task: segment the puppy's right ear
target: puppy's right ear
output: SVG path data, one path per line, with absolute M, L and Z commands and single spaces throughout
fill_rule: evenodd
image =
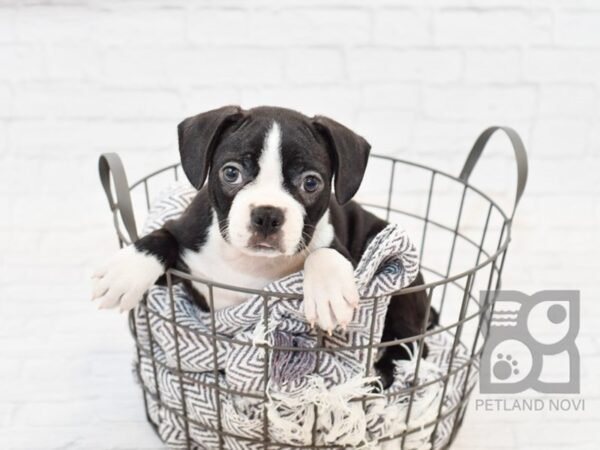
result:
M 222 134 L 230 125 L 244 117 L 244 111 L 238 106 L 226 106 L 185 119 L 178 126 L 179 148 L 182 168 L 191 184 L 197 189 L 201 188 L 208 174 L 213 152 L 217 145 Z

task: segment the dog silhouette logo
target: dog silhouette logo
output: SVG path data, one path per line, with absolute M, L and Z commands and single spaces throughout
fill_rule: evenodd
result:
M 481 301 L 496 295 L 495 307 L 488 327 L 481 327 L 484 334 L 490 332 L 482 354 L 480 376 L 480 392 L 488 394 L 515 394 L 531 389 L 541 393 L 575 394 L 580 392 L 580 357 L 575 341 L 580 327 L 580 291 L 564 290 L 562 291 L 542 291 L 530 296 L 518 291 L 481 292 Z

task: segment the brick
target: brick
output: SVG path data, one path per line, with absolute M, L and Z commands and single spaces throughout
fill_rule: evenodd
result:
M 45 66 L 48 78 L 61 81 L 65 80 L 70 81 L 74 80 L 95 83 L 101 78 L 103 83 L 107 83 L 106 73 L 104 67 L 106 56 L 99 48 L 95 46 L 85 45 L 78 42 L 67 45 L 52 45 L 47 47 L 46 52 Z M 109 51 L 111 57 L 107 60 L 114 63 L 112 56 L 113 51 Z M 125 71 L 121 75 L 127 78 Z
M 175 148 L 176 137 L 175 128 L 175 123 L 171 120 L 163 122 L 158 121 L 152 122 L 132 122 L 117 120 L 106 123 L 102 126 L 106 133 L 97 136 L 92 146 L 97 152 L 103 149 L 118 148 L 141 149 L 149 150 L 154 149 L 165 149 L 171 147 Z
M 15 9 L 5 8 L 0 8 L 0 44 L 8 43 L 12 43 L 16 41 L 16 21 L 17 13 Z
M 8 143 L 8 121 L 1 121 L 0 119 L 0 155 L 7 155 L 9 146 Z M 2 161 L 2 157 L 0 157 L 0 161 Z
M 523 213 L 520 218 L 520 224 L 530 226 L 534 228 L 543 226 L 544 222 L 549 222 L 553 224 L 553 228 L 561 229 L 552 235 L 552 240 L 559 238 L 559 234 L 564 234 L 563 229 L 569 227 L 572 223 L 572 217 L 579 217 L 579 226 L 583 229 L 588 227 L 593 228 L 595 224 L 595 219 L 592 214 L 587 213 L 593 209 L 595 203 L 593 197 L 568 194 L 555 193 L 553 204 L 561 204 L 562 208 L 555 208 L 550 204 L 539 200 L 533 201 L 530 200 L 527 204 L 527 209 L 523 208 Z M 564 244 L 572 245 L 577 247 L 584 246 L 586 239 L 589 243 L 589 236 L 583 231 L 576 235 L 563 236 Z M 537 177 L 533 178 L 534 182 Z
M 183 118 L 183 101 L 179 93 L 172 89 L 159 90 L 157 89 L 141 90 L 119 89 L 107 89 L 99 92 L 94 108 L 99 110 L 103 117 L 114 119 L 132 119 L 136 120 L 149 119 L 157 119 L 171 121 L 175 122 Z
M 103 60 L 102 74 L 104 82 L 113 86 L 128 86 L 133 85 L 139 88 L 141 86 L 164 86 L 167 82 L 167 66 L 169 59 L 168 53 L 158 49 L 122 47 L 111 49 L 107 51 Z M 179 61 L 175 69 L 180 70 L 188 65 L 189 61 Z
M 2 371 L 0 371 L 0 379 L 4 382 L 10 382 L 10 380 L 18 379 L 22 373 L 23 357 L 6 357 L 2 351 L 2 361 L 3 359 Z M 13 333 L 12 336 L 8 336 L 8 332 L 7 334 L 3 336 L 4 339 L 11 338 L 18 335 L 17 333 Z M 8 400 L 4 399 L 3 398 L 3 402 Z
M 558 5 L 565 10 L 570 11 L 591 11 L 600 9 L 600 5 L 594 0 L 557 0 Z
M 600 76 L 600 55 L 597 51 L 577 49 L 568 50 L 562 49 L 545 48 L 532 50 L 525 55 L 525 76 L 527 80 L 555 82 L 596 82 Z
M 475 139 L 480 129 L 473 124 L 469 126 L 463 125 L 458 125 L 455 121 L 449 120 L 444 120 L 422 119 L 417 122 L 413 133 L 414 139 L 411 146 L 416 158 L 421 158 L 428 153 L 433 153 L 435 158 L 439 158 L 437 165 L 448 171 L 449 167 L 440 166 L 443 161 L 439 161 L 440 156 L 442 158 L 446 157 L 450 154 L 454 154 L 460 159 L 455 163 L 463 163 L 462 159 L 467 157 L 467 148 Z M 457 164 L 455 172 L 461 169 Z
M 256 46 L 277 46 L 338 45 L 363 44 L 368 43 L 370 32 L 369 14 L 362 9 L 344 8 L 329 9 L 291 8 L 274 9 L 270 8 L 259 8 L 248 11 L 238 9 L 239 5 L 233 5 L 229 8 L 204 8 L 193 11 L 186 20 L 187 33 L 191 42 L 196 44 Z
M 566 412 L 562 417 L 558 417 L 553 420 L 543 420 L 530 423 L 528 428 L 518 430 L 516 434 L 518 444 L 524 448 L 535 448 L 536 445 L 538 449 L 547 448 L 563 438 L 567 434 L 569 434 L 569 441 L 572 448 L 586 448 L 580 447 L 590 443 L 589 437 L 584 434 L 580 434 L 574 435 L 571 431 L 574 423 L 569 420 L 565 420 L 565 416 L 570 417 L 577 421 L 581 414 L 573 413 L 568 414 Z
M 282 52 L 269 49 L 249 49 L 229 48 L 219 49 L 212 48 L 208 49 L 196 49 L 174 50 L 165 55 L 165 61 L 161 63 L 171 81 L 178 85 L 197 87 L 228 84 L 240 85 L 255 83 L 270 84 L 280 82 L 283 77 Z
M 544 157 L 561 156 L 567 158 L 582 156 L 588 151 L 590 138 L 591 124 L 585 122 L 579 119 L 570 119 L 562 118 L 560 119 L 547 119 L 540 121 L 534 126 L 532 147 L 536 149 L 543 149 L 538 151 L 543 152 Z
M 0 71 L 0 80 L 10 80 L 14 81 L 33 80 L 39 79 L 44 77 L 44 57 L 40 48 L 34 46 L 18 45 L 0 45 L 0 63 L 4 69 Z M 10 67 L 10 71 L 5 69 Z
M 30 155 L 35 155 L 39 157 L 48 156 L 48 152 L 59 150 L 65 155 L 69 153 L 74 154 L 83 151 L 81 145 L 92 136 L 102 136 L 98 131 L 98 124 L 80 121 L 69 121 L 35 120 L 15 120 L 10 123 L 8 129 L 9 148 L 14 151 Z
M 462 58 L 460 51 L 431 49 L 415 50 L 404 50 L 373 48 L 363 48 L 349 51 L 348 55 L 349 79 L 361 82 L 402 82 L 406 81 L 423 82 L 447 82 L 459 80 L 461 73 Z
M 399 84 L 387 83 L 377 83 L 375 84 L 368 84 L 363 87 L 361 101 L 362 106 L 368 108 L 397 108 L 415 109 L 419 103 L 420 97 L 420 89 L 418 84 L 414 83 Z
M 334 10 L 348 8 L 348 6 L 357 7 L 364 7 L 364 3 L 360 0 L 288 0 L 285 6 L 292 6 L 296 8 L 305 8 L 309 7 L 313 9 L 325 8 Z M 241 0 L 224 0 L 218 3 L 229 8 L 240 8 L 248 3 Z M 257 0 L 252 3 L 258 7 L 268 9 L 274 5 L 273 0 Z M 396 3 L 410 5 L 415 0 L 396 0 Z M 385 3 L 387 0 L 375 0 L 374 3 Z
M 552 42 L 552 16 L 546 11 L 530 13 L 526 11 L 514 10 L 504 10 L 474 11 L 469 9 L 461 10 L 448 10 L 440 11 L 434 18 L 434 31 L 435 43 L 439 45 L 461 45 L 478 47 L 485 46 L 499 46 L 504 47 L 508 45 L 539 44 L 548 44 Z
M 243 88 L 241 95 L 242 105 L 249 107 L 265 104 L 270 105 L 284 105 L 298 110 L 309 116 L 318 114 L 333 117 L 348 126 L 352 126 L 356 119 L 355 114 L 360 103 L 360 95 L 356 90 L 341 83 L 339 86 L 324 88 L 320 86 L 300 86 L 294 89 L 286 88 Z
M 180 99 L 183 103 L 184 112 L 181 118 L 187 117 L 201 112 L 220 107 L 227 104 L 241 104 L 241 96 L 240 89 L 233 87 L 213 87 L 195 88 L 185 89 L 182 93 Z
M 595 157 L 596 157 L 600 156 L 600 129 L 599 131 L 597 127 L 592 127 L 591 131 L 590 132 L 590 142 L 589 146 L 590 150 L 590 154 Z
M 1 423 L 4 430 L 8 425 L 10 421 L 11 417 L 14 413 L 14 407 L 12 404 L 8 403 L 0 403 L 0 425 Z
M 263 10 L 256 10 L 250 13 L 248 26 L 251 31 L 248 42 L 264 45 L 354 45 L 368 43 L 370 36 L 370 23 L 368 11 L 360 9 L 347 9 L 343 8 L 331 9 L 301 9 L 285 9 L 273 14 Z
M 19 11 L 16 26 L 17 37 L 20 42 L 35 43 L 43 42 L 52 43 L 67 43 L 79 41 L 90 41 L 94 35 L 94 27 L 99 17 L 99 11 L 89 8 L 62 6 L 58 7 L 50 7 L 45 5 L 27 7 Z
M 587 85 L 559 84 L 545 84 L 541 86 L 540 95 L 540 115 L 545 117 L 570 118 L 584 119 L 593 116 L 595 107 L 598 100 L 598 93 L 595 87 Z
M 68 359 L 57 357 L 49 357 L 40 356 L 29 358 L 23 365 L 23 370 L 22 379 L 30 382 L 34 382 L 47 377 L 57 380 L 69 380 L 72 376 L 75 372 L 80 376 L 85 377 L 89 377 L 91 369 L 91 363 L 88 359 L 84 357 Z M 76 320 L 77 316 L 69 315 L 71 319 Z
M 87 424 L 91 421 L 90 409 L 85 402 L 66 402 L 62 403 L 52 402 L 34 402 L 24 404 L 18 408 L 13 419 L 15 425 L 20 426 L 26 425 L 31 426 L 38 426 L 42 425 L 51 426 L 79 426 Z
M 165 445 L 160 443 L 158 438 L 154 432 L 150 429 L 144 417 L 139 413 L 137 421 L 130 423 L 106 423 L 101 427 L 96 426 L 88 428 L 85 433 L 81 433 L 81 447 L 90 449 L 101 448 L 105 445 L 107 435 L 113 437 L 112 442 L 115 448 L 130 449 L 134 448 L 148 450 L 163 450 Z M 143 406 L 140 399 L 137 403 L 140 408 Z
M 103 109 L 98 107 L 99 100 L 105 99 L 96 86 L 56 83 L 56 85 L 47 81 L 20 85 L 15 90 L 15 105 L 14 117 L 22 119 L 40 119 L 53 117 L 58 118 L 101 118 L 105 115 Z
M 395 153 L 406 149 L 411 137 L 415 119 L 415 111 L 387 109 L 385 110 L 367 110 L 359 112 L 358 116 L 356 129 L 369 140 L 375 153 L 381 153 L 386 154 Z
M 0 430 L 0 443 L 3 444 L 3 448 L 8 448 L 12 450 L 39 450 L 48 449 L 48 443 L 51 441 L 53 449 L 57 449 L 72 446 L 74 442 L 81 442 L 86 432 L 86 431 L 79 428 L 59 427 L 36 427 L 34 432 L 23 432 L 23 428 Z
M 486 119 L 492 121 L 511 121 L 530 118 L 535 115 L 536 97 L 536 92 L 534 88 L 525 86 L 513 87 L 498 86 L 490 87 L 433 87 L 425 89 L 423 100 L 423 109 L 429 117 L 437 119 Z
M 523 7 L 523 3 L 518 0 L 478 0 L 476 7 L 479 9 L 494 11 L 497 9 L 520 9 Z M 466 2 L 462 4 L 460 0 L 443 0 L 443 6 L 452 7 L 466 7 L 464 6 L 474 7 L 473 2 Z M 532 0 L 530 3 L 532 7 L 540 7 L 544 6 L 544 0 Z
M 320 49 L 293 49 L 286 52 L 285 63 L 286 78 L 295 83 L 316 83 L 320 84 L 327 83 L 338 82 L 344 78 L 344 61 L 342 55 L 338 50 Z
M 554 194 L 558 191 L 565 193 L 577 193 L 583 195 L 589 195 L 593 193 L 597 193 L 600 188 L 600 159 L 598 155 L 575 158 L 561 158 L 559 165 L 556 160 L 550 159 L 539 159 L 535 160 L 535 166 L 537 169 L 531 173 L 531 182 L 528 188 L 529 195 L 544 194 Z M 568 183 L 563 181 L 568 178 Z M 557 179 L 562 181 L 557 184 Z
M 600 33 L 597 32 L 600 28 L 600 12 L 580 11 L 578 12 L 565 12 L 557 16 L 555 27 L 556 41 L 559 45 L 576 46 L 583 46 L 596 47 L 600 45 Z
M 10 117 L 13 113 L 13 108 L 12 103 L 13 95 L 11 89 L 8 85 L 4 84 L 0 84 L 0 118 L 6 118 Z
M 229 8 L 204 8 L 191 11 L 185 18 L 185 23 L 186 35 L 191 43 L 203 45 L 241 45 L 248 44 L 249 21 L 247 12 L 241 9 Z
M 511 50 L 499 49 L 473 50 L 468 49 L 465 54 L 465 78 L 467 82 L 480 82 L 489 83 L 493 82 L 502 83 L 516 83 L 522 76 L 522 56 L 519 50 L 509 49 Z
M 430 10 L 424 9 L 410 9 L 396 10 L 386 9 L 377 11 L 374 16 L 373 31 L 373 42 L 378 45 L 383 45 L 398 46 L 427 45 L 432 43 L 431 28 L 432 15 Z
M 94 15 L 97 19 L 94 37 L 103 46 L 121 45 L 125 42 L 129 45 L 153 45 L 158 46 L 181 45 L 185 43 L 184 11 L 176 8 L 159 8 L 145 9 L 137 8 L 113 13 L 98 13 Z

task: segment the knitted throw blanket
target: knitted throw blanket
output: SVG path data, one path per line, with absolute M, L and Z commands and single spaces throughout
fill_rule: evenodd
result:
M 415 359 L 396 362 L 395 380 L 388 391 L 401 393 L 388 399 L 375 393 L 373 387 L 378 382 L 371 369 L 378 355 L 367 347 L 370 341 L 379 343 L 391 293 L 411 283 L 418 273 L 418 254 L 405 232 L 395 225 L 389 225 L 371 241 L 355 271 L 355 277 L 361 297 L 377 297 L 362 301 L 346 331 L 335 330 L 332 336 L 324 335 L 322 345 L 327 348 L 353 347 L 349 350 L 330 352 L 309 350 L 317 345 L 317 336 L 305 319 L 301 298 L 279 298 L 276 293 L 302 294 L 303 273 L 298 271 L 263 288 L 272 294 L 265 307 L 263 296 L 250 296 L 242 304 L 215 311 L 213 324 L 212 314 L 199 310 L 182 284 L 172 288 L 173 303 L 165 286 L 153 286 L 145 299 L 150 315 L 143 306 L 136 309 L 134 319 L 141 352 L 138 360 L 140 380 L 146 389 L 151 421 L 156 425 L 160 436 L 170 448 L 186 448 L 188 434 L 193 448 L 219 448 L 219 429 L 224 449 L 260 449 L 266 433 L 270 442 L 296 446 L 311 445 L 314 428 L 318 445 L 346 445 L 356 448 L 398 448 L 398 439 L 387 440 L 404 430 L 410 394 L 401 392 L 413 383 Z M 197 192 L 186 186 L 177 186 L 166 191 L 153 203 L 143 234 L 158 228 L 167 220 L 178 217 Z M 450 336 L 440 333 L 428 338 L 429 356 L 420 362 L 418 385 L 434 380 L 447 372 Z M 438 381 L 415 391 L 409 426 L 424 425 L 436 418 L 443 386 Z M 430 448 L 431 427 L 407 435 L 405 448 Z M 454 377 L 456 396 L 449 385 L 444 405 L 450 407 L 458 402 L 464 375 Z M 451 422 L 442 422 L 437 431 L 435 448 L 446 442 Z M 453 367 L 464 363 L 468 356 L 460 347 L 453 360 Z M 269 345 L 294 349 L 298 351 L 267 349 Z

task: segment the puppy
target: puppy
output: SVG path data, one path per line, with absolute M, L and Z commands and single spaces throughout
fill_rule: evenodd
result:
M 103 308 L 117 307 L 126 311 L 136 306 L 146 292 L 170 267 L 185 270 L 196 276 L 246 288 L 261 289 L 270 282 L 304 268 L 304 308 L 307 320 L 328 332 L 348 324 L 359 301 L 352 270 L 370 241 L 387 223 L 350 201 L 360 186 L 367 164 L 370 146 L 366 140 L 332 119 L 320 116 L 310 118 L 291 110 L 272 107 L 262 107 L 246 110 L 233 106 L 226 106 L 184 120 L 178 127 L 180 156 L 183 170 L 198 193 L 183 215 L 118 252 L 113 260 L 94 275 L 93 295 Z M 387 314 L 382 338 L 387 341 L 421 334 L 427 310 L 427 298 L 423 291 L 392 298 Z M 394 360 L 408 357 L 403 347 L 393 346 L 380 353 L 376 366 L 386 387 L 393 381 Z M 213 302 L 216 309 L 238 304 L 248 296 L 234 291 L 218 290 Z M 208 287 L 200 283 L 192 283 L 199 304 L 207 310 Z M 420 274 L 412 285 L 424 283 Z

